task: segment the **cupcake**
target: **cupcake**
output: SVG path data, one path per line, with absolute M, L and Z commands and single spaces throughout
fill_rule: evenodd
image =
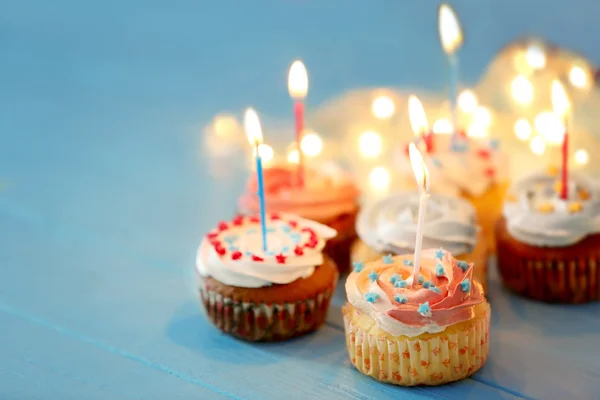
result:
M 485 363 L 489 349 L 490 307 L 486 301 L 480 284 L 473 280 L 473 264 L 456 260 L 447 252 L 440 250 L 427 250 L 422 252 L 419 277 L 413 285 L 413 255 L 389 256 L 366 264 L 358 262 L 346 282 L 347 303 L 343 308 L 346 342 L 351 362 L 359 371 L 380 381 L 406 386 L 419 385 L 438 385 L 466 378 L 475 372 Z
M 498 255 L 498 267 L 504 284 L 514 292 L 533 299 L 549 302 L 574 303 L 588 302 L 600 299 L 600 189 L 598 183 L 579 173 L 570 173 L 567 201 L 559 197 L 560 182 L 558 176 L 545 172 L 537 172 L 519 181 L 511 190 L 504 205 L 503 216 L 497 223 L 496 232 Z
M 324 322 L 338 278 L 338 272 L 334 262 L 322 254 L 326 241 L 336 236 L 335 230 L 321 224 L 289 214 L 267 214 L 267 251 L 263 250 L 260 218 L 239 216 L 228 222 L 222 222 L 202 240 L 197 254 L 196 269 L 199 280 L 200 296 L 209 320 L 221 330 L 239 338 L 251 341 L 273 341 L 286 339 L 307 333 L 316 329 Z
M 304 168 L 304 186 L 298 185 L 296 166 L 288 165 L 277 165 L 264 170 L 264 177 L 266 206 L 267 212 L 289 212 L 331 227 L 338 232 L 338 236 L 327 243 L 324 252 L 331 257 L 342 271 L 348 269 L 350 265 L 350 247 L 356 237 L 355 222 L 359 207 L 359 191 L 357 187 L 348 175 L 338 169 L 317 171 L 309 168 Z M 253 215 L 259 212 L 259 203 L 257 193 L 257 181 L 255 173 L 248 181 L 245 192 L 238 201 L 238 211 L 244 215 Z
M 396 194 L 363 206 L 358 216 L 356 227 L 359 239 L 354 243 L 351 256 L 353 261 L 369 262 L 388 254 L 400 254 L 413 253 L 416 235 L 419 203 L 419 195 L 416 191 Z M 444 248 L 459 259 L 475 264 L 474 278 L 482 284 L 485 291 L 487 280 L 487 253 L 486 244 L 480 229 L 477 225 L 475 211 L 468 201 L 460 198 L 437 195 L 431 195 L 428 201 L 425 216 L 423 243 L 424 248 Z
M 468 138 L 463 135 L 459 136 L 435 134 L 431 142 L 432 146 L 424 158 L 431 176 L 432 188 L 432 193 L 462 197 L 470 201 L 474 208 L 486 242 L 487 248 L 490 253 L 495 253 L 494 224 L 501 215 L 502 205 L 508 186 L 509 176 L 507 155 L 501 151 L 497 140 Z M 414 177 L 407 154 L 399 158 L 399 169 L 403 173 L 402 186 L 411 188 L 415 186 Z

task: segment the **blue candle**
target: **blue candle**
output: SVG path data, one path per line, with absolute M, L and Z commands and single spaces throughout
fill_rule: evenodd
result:
M 450 66 L 450 87 L 449 92 L 451 108 L 451 114 L 453 126 L 453 133 L 456 135 L 458 132 L 458 113 L 457 109 L 458 87 L 458 60 L 455 54 L 453 53 L 448 55 L 449 62 Z
M 263 245 L 263 251 L 267 251 L 266 223 L 265 210 L 265 202 L 264 187 L 263 176 L 262 159 L 259 152 L 259 144 L 260 143 L 256 142 L 256 169 L 258 184 L 258 190 L 257 194 L 259 198 L 260 210 L 261 229 Z

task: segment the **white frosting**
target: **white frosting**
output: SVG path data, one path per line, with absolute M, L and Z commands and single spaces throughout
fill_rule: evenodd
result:
M 505 202 L 503 213 L 507 223 L 508 232 L 519 241 L 535 246 L 548 247 L 555 247 L 568 246 L 580 241 L 589 235 L 600 232 L 600 187 L 597 182 L 577 172 L 571 172 L 569 178 L 569 193 L 567 201 L 563 201 L 555 189 L 555 183 L 561 179 L 555 176 L 551 176 L 544 172 L 536 172 L 519 181 L 511 190 L 509 196 L 514 200 Z M 576 213 L 569 210 L 569 205 L 575 202 L 580 203 L 582 209 Z M 540 207 L 551 205 L 553 209 L 551 212 L 541 212 Z M 580 195 L 584 190 L 590 197 L 585 199 Z
M 210 276 L 225 284 L 233 286 L 251 288 L 290 283 L 300 278 L 306 278 L 312 275 L 316 267 L 323 264 L 324 259 L 322 251 L 327 240 L 336 236 L 336 231 L 324 225 L 289 214 L 280 214 L 280 219 L 272 220 L 271 216 L 267 214 L 267 238 L 268 248 L 267 252 L 263 251 L 260 223 L 253 221 L 248 217 L 244 217 L 238 226 L 228 222 L 225 230 L 212 232 L 213 237 L 205 237 L 199 247 L 196 262 L 197 271 L 202 276 Z M 219 254 L 214 244 L 215 240 L 222 244 L 226 251 L 223 255 Z M 297 246 L 301 247 L 301 256 L 295 252 Z M 314 243 L 307 245 L 313 236 Z M 297 226 L 290 225 L 289 221 L 295 222 Z M 234 259 L 234 252 L 240 252 L 235 256 L 240 258 Z M 259 257 L 261 261 L 252 256 Z
M 416 191 L 396 194 L 374 202 L 363 207 L 360 212 L 357 219 L 357 232 L 362 241 L 380 253 L 402 254 L 414 251 L 414 246 L 416 238 L 417 220 L 420 196 Z M 470 253 L 476 244 L 478 229 L 474 208 L 465 200 L 455 197 L 448 197 L 433 195 L 428 198 L 424 227 L 423 248 L 437 248 L 442 247 L 457 255 Z
M 422 152 L 431 177 L 431 192 L 444 195 L 457 196 L 465 192 L 475 196 L 480 196 L 492 185 L 496 182 L 502 182 L 508 180 L 508 156 L 497 148 L 497 143 L 488 139 L 456 138 L 453 143 L 452 135 L 435 134 L 434 139 L 434 149 L 432 153 Z M 397 159 L 397 167 L 400 173 L 410 182 L 414 182 L 414 175 L 408 155 L 402 150 Z

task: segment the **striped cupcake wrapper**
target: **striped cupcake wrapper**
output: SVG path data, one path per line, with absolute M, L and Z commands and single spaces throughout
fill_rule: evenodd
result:
M 218 292 L 209 290 L 200 277 L 199 291 L 201 300 L 208 318 L 218 328 L 224 332 L 245 340 L 254 341 L 277 341 L 287 339 L 311 332 L 321 326 L 325 321 L 332 295 L 335 289 L 335 284 L 324 291 L 311 298 L 295 302 L 279 304 L 254 303 L 237 301 Z
M 413 338 L 404 336 L 393 337 L 384 333 L 377 335 L 364 330 L 354 321 L 358 315 L 369 318 L 347 303 L 343 310 L 347 349 L 352 363 L 359 371 L 379 381 L 405 386 L 424 385 L 438 385 L 463 379 L 473 374 L 485 363 L 489 350 L 490 308 L 487 303 L 481 312 L 472 320 L 447 329 L 443 332 L 436 334 L 424 334 Z

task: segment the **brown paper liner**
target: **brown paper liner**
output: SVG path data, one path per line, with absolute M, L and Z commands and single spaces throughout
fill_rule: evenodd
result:
M 474 279 L 481 283 L 485 293 L 487 290 L 487 273 L 488 253 L 485 240 L 483 238 L 483 234 L 480 232 L 477 242 L 477 244 L 471 253 L 466 254 L 452 255 L 458 259 L 474 263 Z M 358 239 L 352 244 L 351 255 L 351 262 L 360 261 L 367 263 L 376 260 L 387 254 L 378 252 L 370 247 L 360 239 Z
M 379 381 L 405 386 L 424 385 L 438 385 L 463 379 L 473 374 L 485 363 L 489 350 L 490 310 L 489 304 L 485 303 L 478 306 L 473 319 L 450 326 L 439 334 L 423 334 L 415 337 L 399 336 L 395 337 L 379 329 L 373 319 L 347 303 L 343 308 L 346 344 L 351 362 L 361 372 Z
M 566 247 L 547 248 L 532 246 L 519 242 L 508 233 L 505 219 L 500 219 L 496 226 L 496 233 L 498 253 L 498 268 L 503 281 L 508 288 L 516 293 L 529 298 L 546 302 L 565 303 L 581 303 L 600 300 L 600 234 L 591 235 L 579 242 Z

